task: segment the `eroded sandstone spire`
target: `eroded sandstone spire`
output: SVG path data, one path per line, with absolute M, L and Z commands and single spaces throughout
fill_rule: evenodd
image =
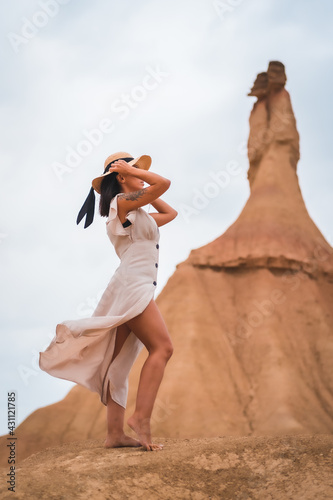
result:
M 333 250 L 309 216 L 298 184 L 299 136 L 289 94 L 285 88 L 286 78 L 283 63 L 271 61 L 266 72 L 259 74 L 249 95 L 257 97 L 250 118 L 250 131 L 248 143 L 250 196 L 236 221 L 220 237 L 198 249 L 192 250 L 187 260 L 180 264 L 159 296 L 157 302 L 167 323 L 175 347 L 159 397 L 165 408 L 155 428 L 156 433 L 166 432 L 171 436 L 211 436 L 216 435 L 320 433 L 333 432 Z
M 313 275 L 324 272 L 331 275 L 333 271 L 332 249 L 309 216 L 300 190 L 297 173 L 297 164 L 300 157 L 299 148 L 299 135 L 289 93 L 284 87 L 286 80 L 284 65 L 277 61 L 271 61 L 266 72 L 259 73 L 249 95 L 257 97 L 249 119 L 250 129 L 248 144 L 249 170 L 248 175 L 251 194 L 238 218 L 225 233 L 212 242 L 191 252 L 189 262 L 196 266 L 216 266 L 222 268 L 267 266 L 268 268 L 302 270 Z

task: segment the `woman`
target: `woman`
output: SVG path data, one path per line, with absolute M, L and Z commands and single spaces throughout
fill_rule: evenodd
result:
M 91 318 L 65 321 L 57 325 L 56 334 L 50 345 L 40 356 L 40 368 L 54 376 L 74 381 L 100 394 L 101 400 L 107 407 L 107 434 L 104 447 L 142 446 L 147 450 L 161 450 L 164 445 L 152 443 L 150 425 L 151 416 L 157 392 L 161 382 L 166 364 L 174 350 L 169 333 L 153 297 L 157 282 L 159 227 L 173 220 L 178 213 L 159 197 L 170 187 L 170 180 L 148 170 L 152 160 L 147 154 L 135 159 L 122 151 L 106 158 L 104 173 L 92 181 L 92 188 L 77 218 L 77 224 L 86 215 L 85 228 L 92 224 L 94 209 L 94 191 L 101 194 L 99 207 L 101 216 L 108 216 L 106 223 L 107 233 L 120 259 L 120 263 L 102 296 Z M 143 345 L 148 349 L 148 356 L 142 368 L 137 395 L 135 411 L 126 423 L 137 433 L 138 440 L 125 435 L 123 428 L 128 389 L 128 378 L 129 372 Z M 150 203 L 158 212 L 149 214 L 142 207 Z M 149 187 L 143 187 L 145 181 Z

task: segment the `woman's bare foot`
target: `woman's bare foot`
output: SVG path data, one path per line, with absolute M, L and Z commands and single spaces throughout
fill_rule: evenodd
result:
M 156 444 L 151 442 L 150 423 L 150 419 L 142 420 L 133 415 L 126 421 L 130 428 L 136 432 L 143 447 L 148 451 L 155 451 L 163 449 L 163 444 Z
M 105 440 L 104 443 L 104 447 L 106 448 L 121 447 L 127 447 L 125 446 L 132 447 L 138 447 L 143 445 L 137 440 L 123 433 L 122 435 L 112 436 L 113 435 L 108 435 Z

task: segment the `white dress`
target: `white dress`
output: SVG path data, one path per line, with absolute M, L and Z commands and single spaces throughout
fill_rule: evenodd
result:
M 154 295 L 156 289 L 159 251 L 159 229 L 154 218 L 141 207 L 128 213 L 126 217 L 132 224 L 124 228 L 117 214 L 117 200 L 119 193 L 112 199 L 106 225 L 107 234 L 120 260 L 119 264 L 91 317 L 64 321 L 56 325 L 56 334 L 45 351 L 39 353 L 39 365 L 42 370 L 53 376 L 75 382 L 99 394 L 103 404 L 107 405 L 107 393 L 109 383 L 111 398 L 126 409 L 128 392 L 128 376 L 133 364 L 144 345 L 131 330 L 119 353 L 111 364 L 114 348 L 117 327 L 144 311 Z

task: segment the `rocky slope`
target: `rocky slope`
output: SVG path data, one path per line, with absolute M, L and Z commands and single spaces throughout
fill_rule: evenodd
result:
M 2 468 L 0 494 L 2 499 L 47 500 L 95 499 L 100 500 L 110 499 L 121 500 L 128 498 L 148 498 L 152 500 L 174 499 L 217 500 L 250 500 L 298 500 L 333 499 L 333 435 L 302 436 L 221 437 L 198 439 L 183 439 L 161 438 L 154 441 L 164 443 L 163 451 L 147 452 L 140 448 L 126 448 L 104 449 L 100 440 L 77 441 L 54 448 L 49 448 L 25 459 L 16 470 L 16 493 L 8 492 L 5 484 L 7 470 Z

